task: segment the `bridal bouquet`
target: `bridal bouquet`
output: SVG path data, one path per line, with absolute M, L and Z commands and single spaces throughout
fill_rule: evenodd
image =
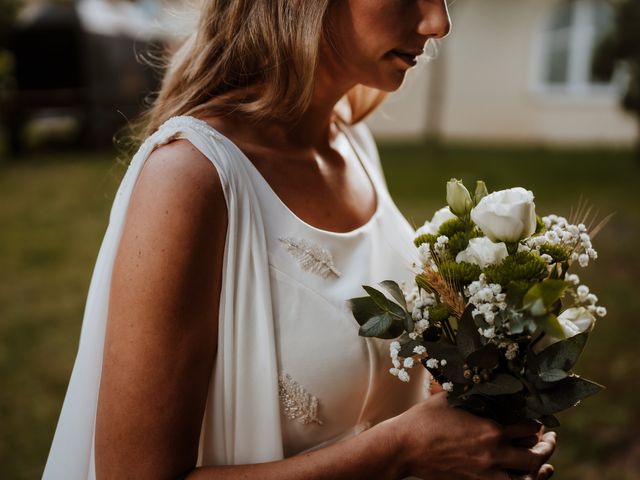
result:
M 607 310 L 571 270 L 577 265 L 585 267 L 598 256 L 590 240 L 603 226 L 603 221 L 589 233 L 590 211 L 581 206 L 571 220 L 556 215 L 536 216 L 533 193 L 520 187 L 488 193 L 484 182 L 478 182 L 473 198 L 462 182 L 452 179 L 447 185 L 447 206 L 437 212 L 431 220 L 418 230 L 415 242 L 420 258 L 415 283 L 405 291 L 393 280 L 381 282 L 382 291 L 365 285 L 366 296 L 348 300 L 362 336 L 390 339 L 391 374 L 406 382 L 410 381 L 410 369 L 419 361 L 448 394 L 449 404 L 505 424 L 514 423 L 526 419 L 538 419 L 548 426 L 558 426 L 555 414 L 598 392 L 602 387 L 571 372 L 598 317 L 604 317 Z

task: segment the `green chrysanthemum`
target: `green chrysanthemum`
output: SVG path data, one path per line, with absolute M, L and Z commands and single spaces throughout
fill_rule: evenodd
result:
M 543 244 L 539 250 L 541 255 L 546 254 L 553 258 L 554 263 L 563 262 L 567 261 L 569 258 L 569 253 L 562 247 L 554 245 L 548 244 Z
M 460 252 L 466 249 L 469 243 L 469 239 L 467 237 L 464 232 L 457 232 L 449 238 L 447 245 L 449 251 L 454 258 Z
M 457 233 L 463 233 L 465 230 L 465 225 L 463 221 L 459 218 L 454 218 L 446 221 L 439 227 L 438 232 L 438 236 L 443 235 L 450 237 L 454 236 Z
M 541 259 L 539 255 L 529 252 L 518 252 L 505 258 L 500 264 L 487 267 L 484 272 L 489 283 L 496 283 L 505 286 L 514 281 L 539 281 L 547 277 L 547 264 Z
M 445 303 L 441 303 L 435 305 L 428 308 L 428 318 L 430 323 L 435 324 L 440 323 L 448 318 L 451 314 L 451 310 L 449 306 Z
M 465 262 L 458 263 L 452 260 L 443 261 L 439 266 L 440 274 L 451 283 L 467 285 L 476 280 L 477 280 L 482 271 L 480 267 L 477 265 Z
M 423 244 L 428 243 L 433 246 L 436 242 L 437 238 L 437 236 L 432 234 L 422 234 L 414 239 L 414 243 L 416 247 L 420 247 Z

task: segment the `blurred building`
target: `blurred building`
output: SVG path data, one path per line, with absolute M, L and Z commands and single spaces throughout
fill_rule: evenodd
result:
M 591 59 L 594 48 L 600 38 L 613 24 L 612 8 L 607 0 L 458 0 L 452 8 L 452 34 L 441 42 L 439 58 L 429 64 L 418 66 L 408 76 L 402 89 L 393 94 L 369 122 L 379 138 L 414 138 L 438 136 L 447 140 L 560 144 L 631 144 L 638 132 L 634 119 L 619 107 L 619 93 L 625 81 L 625 74 L 621 70 L 607 83 L 597 82 L 591 73 Z
M 152 43 L 162 44 L 166 38 L 153 17 L 154 3 L 117 0 L 27 0 L 19 11 L 15 25 L 9 37 L 9 47 L 15 63 L 13 88 L 9 91 L 8 99 L 2 106 L 2 116 L 8 128 L 10 145 L 14 152 L 20 152 L 26 142 L 26 129 L 35 125 L 46 126 L 48 130 L 71 130 L 70 136 L 86 146 L 110 145 L 115 133 L 131 119 L 135 118 L 144 106 L 144 97 L 157 88 L 158 76 L 138 57 L 146 53 Z

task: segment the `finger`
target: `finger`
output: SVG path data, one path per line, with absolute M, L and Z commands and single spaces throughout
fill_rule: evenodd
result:
M 557 441 L 557 437 L 555 432 L 548 432 L 544 434 L 542 440 L 530 449 L 533 452 L 540 455 L 544 459 L 543 463 L 547 461 L 551 456 L 554 452 L 556 447 Z
M 555 472 L 554 467 L 550 464 L 544 464 L 541 468 L 536 479 L 534 480 L 547 480 L 553 476 Z
M 548 441 L 539 442 L 531 448 L 521 448 L 509 446 L 504 446 L 499 449 L 499 458 L 497 458 L 496 465 L 507 470 L 536 474 L 552 454 L 555 448 L 555 438 Z
M 527 448 L 531 448 L 542 440 L 537 435 L 533 435 L 533 436 L 517 438 L 511 441 L 511 445 L 518 447 Z
M 535 435 L 541 430 L 542 424 L 534 420 L 530 420 L 507 426 L 504 429 L 504 435 L 508 438 L 512 438 L 529 437 Z

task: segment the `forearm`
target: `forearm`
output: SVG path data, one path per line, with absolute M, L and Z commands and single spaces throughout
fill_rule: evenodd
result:
M 201 467 L 193 471 L 187 478 L 191 480 L 214 480 L 223 478 L 230 480 L 242 479 L 281 480 L 332 480 L 345 478 L 374 480 L 379 479 L 398 479 L 403 477 L 403 467 L 398 460 L 398 448 L 393 431 L 390 419 L 356 436 L 325 448 L 279 461 L 248 465 L 244 465 Z

